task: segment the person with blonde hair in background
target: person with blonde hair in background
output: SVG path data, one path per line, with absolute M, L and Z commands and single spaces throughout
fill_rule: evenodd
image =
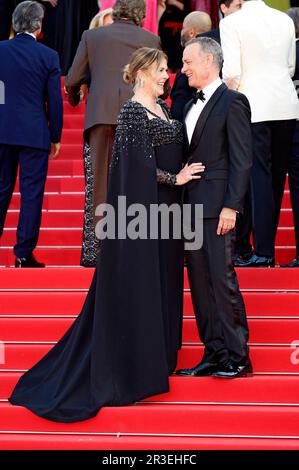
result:
M 92 20 L 90 24 L 89 29 L 92 29 L 110 24 L 113 22 L 112 13 L 113 15 L 113 9 L 111 8 L 107 8 L 107 9 L 100 11 Z

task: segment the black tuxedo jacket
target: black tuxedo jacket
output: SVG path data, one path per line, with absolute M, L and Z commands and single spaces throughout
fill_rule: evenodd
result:
M 208 37 L 215 40 L 221 45 L 220 30 L 219 28 L 216 28 L 204 33 L 202 33 L 197 35 L 197 37 Z
M 173 118 L 183 123 L 183 113 L 185 105 L 191 100 L 193 95 L 196 91 L 195 89 L 189 86 L 187 76 L 179 71 L 176 76 L 170 95 L 171 99 L 171 114 Z
M 251 115 L 249 102 L 243 94 L 228 89 L 223 83 L 214 93 L 204 108 L 197 122 L 190 145 L 189 145 L 185 127 L 185 134 L 187 153 L 187 159 L 189 163 L 202 162 L 206 167 L 201 179 L 187 184 L 185 190 L 185 202 L 193 204 L 203 204 L 203 212 L 204 218 L 218 218 L 223 207 L 231 208 L 242 213 L 244 197 L 248 187 L 252 161 Z M 192 100 L 185 106 L 184 113 L 185 118 L 192 104 Z

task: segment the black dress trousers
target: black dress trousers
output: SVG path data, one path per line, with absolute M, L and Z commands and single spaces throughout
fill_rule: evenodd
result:
M 205 346 L 204 359 L 209 362 L 224 362 L 228 360 L 238 363 L 242 363 L 248 359 L 248 348 L 247 343 L 249 335 L 244 302 L 233 265 L 233 258 L 235 238 L 235 230 L 223 236 L 217 236 L 217 228 L 219 219 L 203 219 L 203 245 L 200 250 L 186 251 L 187 267 L 191 291 L 193 305 L 200 337 Z
M 254 123 L 252 124 L 253 146 L 254 158 L 251 176 L 252 206 L 254 246 L 257 256 L 273 257 L 275 237 L 278 224 L 287 171 L 289 155 L 291 151 L 293 136 L 296 120 L 287 120 L 283 121 L 273 121 Z
M 289 183 L 294 222 L 296 242 L 296 256 L 299 257 L 299 122 L 297 120 L 294 135 L 292 149 L 290 155 L 288 165 Z

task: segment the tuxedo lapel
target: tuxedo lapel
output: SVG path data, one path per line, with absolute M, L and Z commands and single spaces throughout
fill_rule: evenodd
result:
M 225 84 L 221 84 L 211 97 L 201 113 L 196 124 L 192 137 L 189 148 L 189 154 L 193 152 L 198 145 L 205 125 L 210 113 L 220 97 L 227 88 Z M 187 109 L 189 110 L 191 106 Z
M 189 101 L 188 101 L 184 107 L 183 114 L 183 119 L 184 139 L 188 148 L 189 144 L 189 143 L 187 131 L 186 122 L 185 120 L 188 113 L 190 109 L 193 104 L 193 99 Z

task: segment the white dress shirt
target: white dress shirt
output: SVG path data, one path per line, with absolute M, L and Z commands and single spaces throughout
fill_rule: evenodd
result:
M 186 117 L 185 121 L 187 132 L 189 142 L 190 144 L 197 122 L 199 117 L 205 106 L 209 100 L 222 83 L 221 79 L 217 78 L 216 80 L 212 82 L 204 88 L 202 90 L 203 94 L 204 92 L 205 101 L 203 102 L 198 98 L 197 103 L 192 105 Z
M 24 32 L 17 33 L 17 35 L 24 34 L 30 35 L 31 36 L 36 40 L 37 40 L 36 36 L 32 33 L 26 31 Z

